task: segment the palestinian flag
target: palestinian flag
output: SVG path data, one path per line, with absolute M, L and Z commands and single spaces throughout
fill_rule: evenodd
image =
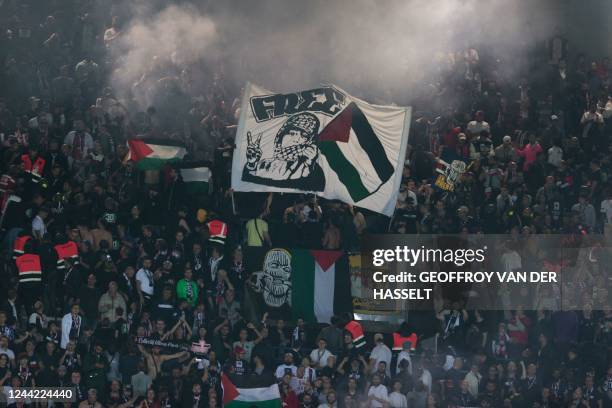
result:
M 348 106 L 329 123 L 320 133 L 318 139 L 318 146 L 321 153 L 325 156 L 330 167 L 337 174 L 340 181 L 345 186 L 354 202 L 358 202 L 374 193 L 393 176 L 395 170 L 386 153 L 382 144 L 365 115 L 355 102 L 351 102 Z
M 310 250 L 295 249 L 291 251 L 292 279 L 292 309 L 294 318 L 302 318 L 308 322 L 329 323 L 332 316 L 344 313 L 352 313 L 351 285 L 348 258 L 342 251 Z
M 200 164 L 194 163 L 192 164 L 182 164 L 180 167 L 180 172 L 187 191 L 194 194 L 201 193 L 208 194 L 212 185 L 212 172 L 209 166 L 205 164 Z
M 223 391 L 223 407 L 230 408 L 249 408 L 253 407 L 264 408 L 282 408 L 282 403 L 279 388 L 277 383 L 273 382 L 269 385 L 265 386 L 259 386 L 260 384 L 248 384 L 248 380 L 244 386 L 237 387 L 224 372 L 221 376 L 221 383 Z
M 158 170 L 166 163 L 181 160 L 187 153 L 185 147 L 178 142 L 174 141 L 137 139 L 128 140 L 129 153 L 127 159 L 136 162 L 137 167 L 142 170 Z

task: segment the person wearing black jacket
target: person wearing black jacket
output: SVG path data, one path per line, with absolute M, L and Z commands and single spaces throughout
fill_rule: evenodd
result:
M 135 269 L 131 266 L 127 266 L 117 281 L 119 287 L 119 291 L 126 299 L 126 304 L 130 304 L 135 301 L 139 300 L 139 295 L 137 290 L 136 283 L 134 278 L 135 274 Z

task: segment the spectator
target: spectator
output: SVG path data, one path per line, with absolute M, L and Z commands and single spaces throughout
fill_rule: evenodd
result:
M 101 296 L 98 305 L 98 310 L 101 312 L 100 319 L 108 319 L 110 323 L 114 323 L 119 319 L 125 317 L 124 312 L 127 308 L 124 298 L 118 293 L 118 286 L 116 282 L 112 281 L 108 284 L 108 291 Z M 117 313 L 119 309 L 121 313 Z
M 72 304 L 70 312 L 63 316 L 61 328 L 62 332 L 61 342 L 60 345 L 62 349 L 65 349 L 70 339 L 78 339 L 80 335 L 82 327 L 82 318 L 80 315 L 80 308 L 78 304 Z
M 327 340 L 321 337 L 318 341 L 318 348 L 313 350 L 310 354 L 310 360 L 313 367 L 320 369 L 324 367 L 327 363 L 328 359 L 332 354 L 327 348 Z
M 511 52 L 517 69 L 505 69 L 506 47 L 455 49 L 428 65 L 407 90 L 398 77 L 384 99 L 414 108 L 407 156 L 401 159 L 397 208 L 391 221 L 366 209 L 311 194 L 232 192 L 232 158 L 242 96 L 240 71 L 225 72 L 228 58 L 189 58 L 160 46 L 146 64 L 131 64 L 132 52 L 118 52 L 133 31 L 129 9 L 113 1 L 67 7 L 57 2 L 38 2 L 33 10 L 22 10 L 18 1 L 0 2 L 0 20 L 5 20 L 0 75 L 0 169 L 2 263 L 0 293 L 0 386 L 74 386 L 78 406 L 115 407 L 220 406 L 222 373 L 258 383 L 278 382 L 283 401 L 289 406 L 606 406 L 611 400 L 608 346 L 611 338 L 606 243 L 610 222 L 611 127 L 610 68 L 607 59 L 589 60 L 586 55 L 566 63 L 565 40 L 556 37 L 551 58 L 535 46 Z M 561 270 L 565 287 L 541 284 L 536 290 L 464 288 L 471 302 L 456 301 L 442 288 L 432 305 L 437 319 L 411 308 L 406 320 L 420 334 L 416 351 L 386 340 L 381 333 L 364 333 L 367 345 L 360 347 L 342 328 L 352 316 L 336 315 L 329 326 L 296 318 L 261 301 L 248 282 L 260 274 L 262 257 L 270 247 L 359 252 L 363 234 L 391 232 L 407 234 L 478 234 L 507 234 L 488 267 L 508 270 Z M 186 153 L 182 161 L 144 170 L 126 146 L 136 138 L 180 143 Z M 433 184 L 441 160 L 466 161 L 466 172 L 458 176 L 453 191 L 442 191 Z M 196 162 L 212 170 L 211 191 L 191 192 L 179 168 Z M 33 286 L 19 277 L 17 255 L 39 256 L 41 283 Z M 77 253 L 59 261 L 50 239 L 60 234 L 76 244 Z M 499 311 L 472 310 L 471 301 L 493 298 Z M 541 250 L 540 243 L 559 237 L 571 250 Z M 358 275 L 353 275 L 351 290 L 366 290 Z M 293 286 L 291 300 L 299 302 L 302 288 Z M 376 100 L 367 86 L 361 90 L 365 100 Z M 565 257 L 581 244 L 575 263 Z M 398 329 L 393 323 L 384 323 L 389 333 Z M 189 14 L 196 16 L 201 7 L 194 4 Z M 208 353 L 187 350 L 210 346 Z M 539 44 L 536 37 L 520 43 Z M 360 270 L 351 257 L 352 272 Z

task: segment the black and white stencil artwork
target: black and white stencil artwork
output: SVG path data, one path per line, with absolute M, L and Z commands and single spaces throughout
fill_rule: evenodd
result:
M 312 191 L 323 191 L 325 184 L 324 174 L 318 162 L 319 152 L 316 141 L 321 121 L 313 114 L 308 112 L 301 112 L 288 117 L 276 134 L 272 151 L 267 153 L 265 158 L 261 143 L 262 133 L 253 136 L 249 131 L 247 136 L 246 163 L 243 170 L 242 180 L 270 186 L 294 188 Z

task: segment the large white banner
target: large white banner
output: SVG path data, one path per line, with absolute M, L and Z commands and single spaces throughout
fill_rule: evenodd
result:
M 236 149 L 233 156 L 232 187 L 235 191 L 252 192 L 274 191 L 296 193 L 310 192 L 329 199 L 335 199 L 390 216 L 393 214 L 400 184 L 410 123 L 411 107 L 382 106 L 372 105 L 350 95 L 336 86 L 329 85 L 314 89 L 285 94 L 276 94 L 258 86 L 248 83 L 245 90 L 236 138 Z

